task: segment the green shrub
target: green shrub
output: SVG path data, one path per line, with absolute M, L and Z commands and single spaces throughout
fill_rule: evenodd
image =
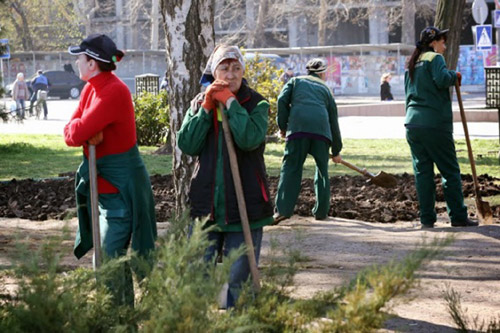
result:
M 267 135 L 275 135 L 278 131 L 278 127 L 276 122 L 277 110 L 277 98 L 283 86 L 279 78 L 283 71 L 272 64 L 271 60 L 259 57 L 258 52 L 254 58 L 246 62 L 245 77 L 247 80 L 250 87 L 258 92 L 268 100 L 270 104 L 270 110 Z
M 61 273 L 58 250 L 62 239 L 54 239 L 35 254 L 20 251 L 15 277 L 19 286 L 14 295 L 0 294 L 0 332 L 252 332 L 370 332 L 382 327 L 387 315 L 387 301 L 407 291 L 415 283 L 415 273 L 423 264 L 436 257 L 452 239 L 448 238 L 429 244 L 409 255 L 402 261 L 372 267 L 362 272 L 347 286 L 315 295 L 310 300 L 293 299 L 290 295 L 293 274 L 307 258 L 300 256 L 288 246 L 281 249 L 275 240 L 270 256 L 270 267 L 262 269 L 262 289 L 256 296 L 252 291 L 252 283 L 247 282 L 235 308 L 225 311 L 218 311 L 217 297 L 222 286 L 227 281 L 230 266 L 243 250 L 234 251 L 218 268 L 202 259 L 208 244 L 207 233 L 210 229 L 203 230 L 200 223 L 196 223 L 189 237 L 186 231 L 190 216 L 184 214 L 181 218 L 174 220 L 166 236 L 159 239 L 154 265 L 136 285 L 136 308 L 114 305 L 109 292 L 101 279 L 124 262 L 141 264 L 140 259 L 132 255 L 107 262 L 96 272 L 99 278 L 96 283 L 95 273 L 88 269 L 79 269 Z M 488 326 L 494 330 L 499 326 L 495 323 Z M 297 239 L 289 244 L 297 247 Z
M 162 91 L 157 95 L 146 93 L 134 97 L 134 102 L 136 123 L 137 141 L 139 145 L 152 146 L 165 144 L 168 137 L 169 125 L 169 117 L 168 96 L 167 91 Z

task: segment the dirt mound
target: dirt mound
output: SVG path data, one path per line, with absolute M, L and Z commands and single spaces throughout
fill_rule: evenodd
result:
M 387 189 L 368 184 L 363 176 L 336 176 L 331 178 L 331 201 L 330 216 L 376 222 L 414 221 L 418 219 L 418 205 L 413 176 L 408 174 L 397 175 L 397 187 L 393 189 Z M 74 177 L 66 175 L 62 177 L 40 180 L 27 179 L 19 180 L 14 179 L 10 181 L 0 183 L 0 217 L 14 217 L 34 220 L 63 219 L 68 216 L 75 216 Z M 175 202 L 175 195 L 171 176 L 152 175 L 151 181 L 156 203 L 157 221 L 167 221 L 173 209 Z M 305 178 L 302 182 L 302 190 L 297 203 L 295 213 L 302 216 L 311 216 L 311 211 L 315 203 L 314 188 L 314 180 Z M 480 175 L 481 196 L 490 196 L 500 194 L 500 179 L 485 175 Z M 461 178 L 465 197 L 474 197 L 474 192 L 472 178 L 467 174 Z M 444 200 L 440 177 L 436 177 L 437 190 L 436 197 L 438 204 L 438 213 L 445 213 Z M 272 198 L 275 195 L 279 177 L 269 177 Z M 500 206 L 492 207 L 495 219 L 500 219 Z M 473 217 L 475 212 L 473 207 L 469 207 L 469 214 Z

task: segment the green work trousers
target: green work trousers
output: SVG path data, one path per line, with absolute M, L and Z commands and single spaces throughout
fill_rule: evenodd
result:
M 435 199 L 434 164 L 436 165 L 442 177 L 442 185 L 448 214 L 452 223 L 459 223 L 465 221 L 467 217 L 467 209 L 464 203 L 459 165 L 457 160 L 454 142 L 452 133 L 450 132 L 427 128 L 407 128 L 406 133 L 407 141 L 411 149 L 417 194 L 420 207 L 420 219 L 422 224 L 428 225 L 432 225 L 436 222 Z
M 315 187 L 316 203 L 312 211 L 313 215 L 318 219 L 325 219 L 328 215 L 330 204 L 330 188 L 328 172 L 329 154 L 329 143 L 321 140 L 305 138 L 298 138 L 287 141 L 286 143 L 276 198 L 276 207 L 279 214 L 283 216 L 290 217 L 293 213 L 294 209 L 301 187 L 303 165 L 308 154 L 314 157 L 316 165 L 316 170 L 314 182 Z
M 130 211 L 122 198 L 120 194 L 99 194 L 99 210 L 100 234 L 103 257 L 106 259 L 111 259 L 126 255 L 128 247 L 130 243 L 132 231 L 132 219 Z M 134 297 L 132 273 L 130 266 L 127 261 L 116 267 L 110 274 L 103 277 L 103 281 L 110 290 L 116 304 L 134 306 Z

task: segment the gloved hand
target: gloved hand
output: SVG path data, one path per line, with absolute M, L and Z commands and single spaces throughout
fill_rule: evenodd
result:
M 99 144 L 103 141 L 103 132 L 101 131 L 94 136 L 89 139 L 88 142 L 89 145 L 95 145 L 95 146 Z
M 462 76 L 460 72 L 456 72 L 457 77 L 458 85 L 461 86 Z
M 234 94 L 233 94 L 227 87 L 222 90 L 214 92 L 213 97 L 213 99 L 219 102 L 222 102 L 225 106 L 226 104 L 226 103 L 231 97 L 236 98 Z
M 203 101 L 201 105 L 207 112 L 212 110 L 215 109 L 215 104 L 211 96 L 211 95 L 205 93 Z
M 225 82 L 220 80 L 216 80 L 206 89 L 203 103 L 201 104 L 204 109 L 208 111 L 216 108 L 215 102 L 213 96 L 216 92 L 224 89 L 229 85 Z

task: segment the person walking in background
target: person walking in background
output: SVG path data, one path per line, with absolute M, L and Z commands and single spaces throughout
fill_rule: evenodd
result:
M 446 49 L 446 42 L 448 30 L 441 30 L 431 26 L 424 29 L 421 33 L 415 49 L 409 61 L 408 68 L 405 75 L 406 113 L 405 124 L 407 141 L 411 149 L 417 194 L 420 207 L 420 221 L 423 228 L 432 228 L 436 222 L 435 199 L 434 164 L 441 173 L 444 195 L 448 213 L 453 227 L 478 226 L 477 222 L 471 221 L 468 217 L 462 191 L 461 176 L 453 138 L 453 119 L 451 101 L 449 88 L 461 82 L 461 73 L 447 69 L 443 54 Z
M 317 220 L 324 220 L 328 215 L 330 204 L 330 187 L 328 171 L 329 155 L 329 149 L 331 149 L 332 161 L 339 164 L 341 160 L 340 152 L 342 148 L 341 134 L 338 123 L 337 107 L 331 91 L 324 81 L 326 75 L 327 65 L 323 59 L 316 58 L 309 61 L 306 66 L 309 75 L 295 77 L 289 80 L 282 90 L 278 98 L 277 122 L 282 137 L 287 137 L 276 198 L 276 211 L 274 215 L 275 224 L 293 215 L 294 208 L 300 191 L 303 165 L 308 154 L 313 156 L 316 164 L 315 185 L 316 203 L 312 212 Z
M 29 96 L 29 91 L 26 83 L 24 79 L 24 73 L 18 73 L 12 89 L 12 99 L 16 102 L 17 116 L 21 118 L 21 119 L 25 119 L 25 106 L 26 108 L 25 102 Z
M 33 108 L 34 104 L 37 100 L 39 91 L 44 91 L 48 92 L 50 83 L 46 76 L 44 75 L 42 70 L 37 70 L 37 76 L 31 81 L 32 95 L 30 101 L 30 115 L 33 115 Z M 47 104 L 45 99 L 42 100 L 44 112 L 44 119 L 46 120 L 48 115 L 48 111 Z
M 223 135 L 221 112 L 226 113 L 234 142 L 256 259 L 258 263 L 264 226 L 273 224 L 273 209 L 266 174 L 264 159 L 265 141 L 268 124 L 269 103 L 244 81 L 245 64 L 243 56 L 237 46 L 221 45 L 214 50 L 208 61 L 202 82 L 211 82 L 204 94 L 200 94 L 192 101 L 177 135 L 177 146 L 186 154 L 197 157 L 197 164 L 191 183 L 189 193 L 190 212 L 193 219 L 209 216 L 207 226 L 215 226 L 214 230 L 208 233 L 208 237 L 213 243 L 206 251 L 205 260 L 214 264 L 218 249 L 222 249 L 225 256 L 245 243 L 233 178 L 230 171 L 230 162 L 226 145 Z M 233 307 L 239 297 L 241 286 L 249 277 L 250 269 L 247 254 L 238 258 L 230 270 L 227 307 Z M 218 107 L 222 102 L 224 109 Z
M 289 67 L 279 78 L 282 83 L 282 84 L 286 84 L 294 75 L 293 68 Z
M 100 214 L 99 218 L 102 250 L 106 258 L 115 258 L 125 255 L 131 242 L 133 250 L 143 257 L 148 258 L 154 248 L 157 234 L 155 215 L 155 205 L 149 176 L 138 150 L 136 137 L 135 114 L 131 95 L 125 83 L 112 73 L 124 54 L 107 35 L 93 34 L 83 40 L 79 46 L 71 46 L 68 53 L 79 56 L 76 63 L 82 80 L 87 82 L 82 91 L 79 105 L 64 129 L 64 138 L 67 145 L 74 147 L 83 146 L 84 159 L 76 174 L 76 195 L 79 226 L 75 242 L 74 253 L 78 259 L 85 255 L 93 246 L 92 237 L 89 184 L 88 144 L 96 145 L 98 198 Z M 124 263 L 117 279 L 106 282 L 116 303 L 134 305 L 133 281 L 130 267 Z
M 390 73 L 384 73 L 381 77 L 380 95 L 382 101 L 391 101 L 393 100 L 393 96 L 391 92 L 391 87 L 389 83 L 392 77 Z

